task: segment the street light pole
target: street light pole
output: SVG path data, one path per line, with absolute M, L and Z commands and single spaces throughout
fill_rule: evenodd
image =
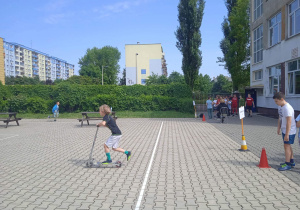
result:
M 136 84 L 138 84 L 138 72 L 137 63 L 137 59 L 138 53 L 136 53 Z

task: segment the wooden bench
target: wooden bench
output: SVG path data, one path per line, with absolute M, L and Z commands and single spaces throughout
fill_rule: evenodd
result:
M 82 112 L 82 118 L 77 119 L 80 123 L 81 121 L 81 127 L 83 126 L 83 122 L 86 121 L 87 121 L 88 126 L 89 125 L 89 121 L 92 120 L 103 120 L 103 116 L 102 118 L 99 114 L 99 112 Z M 114 115 L 117 114 L 113 111 L 111 114 L 112 115 L 114 120 L 115 120 L 118 118 Z M 98 114 L 99 116 L 100 117 L 89 116 L 87 116 L 92 114 Z
M 10 112 L 8 113 L 0 113 L 0 115 L 8 115 L 8 118 L 0 118 L 0 121 L 4 121 L 2 122 L 6 123 L 6 127 L 4 128 L 7 128 L 9 123 L 10 122 L 11 122 L 15 121 L 19 127 L 19 122 L 17 122 L 23 118 L 18 118 L 16 117 L 17 113 L 18 112 Z

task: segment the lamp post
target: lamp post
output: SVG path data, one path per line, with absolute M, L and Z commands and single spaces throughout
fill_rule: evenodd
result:
M 103 85 L 103 68 L 109 67 L 107 66 L 103 66 L 102 64 L 102 87 Z
M 136 84 L 138 84 L 138 72 L 137 63 L 137 59 L 138 53 L 136 53 Z

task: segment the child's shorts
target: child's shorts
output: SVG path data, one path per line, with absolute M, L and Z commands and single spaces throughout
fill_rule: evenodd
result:
M 289 135 L 289 141 L 284 141 L 285 134 L 283 133 L 282 132 L 282 137 L 285 145 L 286 144 L 294 144 L 294 141 L 296 134 L 292 135 Z
M 105 143 L 108 147 L 117 148 L 118 148 L 118 144 L 122 136 L 123 135 L 113 135 L 109 137 Z

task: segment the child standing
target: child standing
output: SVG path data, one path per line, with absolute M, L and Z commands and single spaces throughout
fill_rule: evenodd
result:
M 229 111 L 228 116 L 230 116 L 231 112 L 231 111 L 232 97 L 229 97 L 228 103 L 228 107 Z
M 103 164 L 107 164 L 112 163 L 112 158 L 111 160 L 110 152 L 109 148 L 112 147 L 112 150 L 124 153 L 127 157 L 127 160 L 128 162 L 131 156 L 131 152 L 130 151 L 126 151 L 123 149 L 118 147 L 119 142 L 122 136 L 122 134 L 115 121 L 110 114 L 111 113 L 111 109 L 108 105 L 104 104 L 105 105 L 100 106 L 99 110 L 100 114 L 103 118 L 103 120 L 101 123 L 97 124 L 98 127 L 103 126 L 107 127 L 111 130 L 112 134 L 107 140 L 104 145 L 104 149 L 107 157 L 107 160 L 101 163 Z
M 208 100 L 206 102 L 207 108 L 209 119 L 212 119 L 212 104 L 211 97 L 208 97 Z
M 296 133 L 296 125 L 294 117 L 294 110 L 292 106 L 287 102 L 285 100 L 285 96 L 282 92 L 277 92 L 273 97 L 273 98 L 275 102 L 279 107 L 278 108 L 279 117 L 278 122 L 277 132 L 279 136 L 280 134 L 280 129 L 281 127 L 283 142 L 284 140 L 285 159 L 285 163 L 281 163 L 280 166 L 279 171 L 282 171 L 289 170 L 296 165 L 295 164 L 293 157 L 293 151 L 291 146 L 294 142 L 295 137 Z

